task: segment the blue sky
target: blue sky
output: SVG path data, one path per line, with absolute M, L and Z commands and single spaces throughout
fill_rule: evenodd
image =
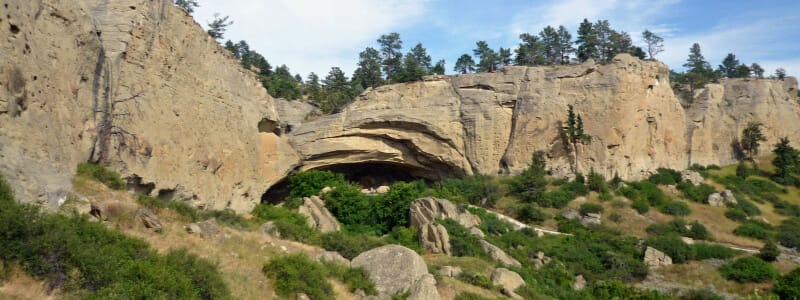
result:
M 564 25 L 573 33 L 583 18 L 609 20 L 612 28 L 630 33 L 635 43 L 640 44 L 640 33 L 647 28 L 665 37 L 665 52 L 656 57 L 674 69 L 681 70 L 692 42 L 699 43 L 707 60 L 716 67 L 727 53 L 735 53 L 742 63 L 759 62 L 771 75 L 777 67 L 784 67 L 790 75 L 800 75 L 800 1 L 783 0 L 778 1 L 601 0 L 520 1 L 370 0 L 199 0 L 201 6 L 194 14 L 198 22 L 205 25 L 217 13 L 230 16 L 234 23 L 225 36 L 230 39 L 248 41 L 252 48 L 263 54 L 272 65 L 285 64 L 305 78 L 310 71 L 324 76 L 334 66 L 340 67 L 350 75 L 355 68 L 359 52 L 368 46 L 377 47 L 375 40 L 383 33 L 400 32 L 405 52 L 420 41 L 435 60 L 445 59 L 449 74 L 457 57 L 464 53 L 471 53 L 476 41 L 486 40 L 492 48 L 517 48 L 520 33 L 537 33 L 546 25 Z

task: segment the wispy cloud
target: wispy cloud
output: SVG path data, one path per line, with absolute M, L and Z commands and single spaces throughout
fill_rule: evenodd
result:
M 229 15 L 234 22 L 225 38 L 236 40 L 246 40 L 255 49 L 261 53 L 273 64 L 287 64 L 293 73 L 299 73 L 304 76 L 310 72 L 325 73 L 333 66 L 345 67 L 345 71 L 351 72 L 357 58 L 357 53 L 368 45 L 373 43 L 381 34 L 412 25 L 425 14 L 426 0 L 348 0 L 326 1 L 302 0 L 215 0 L 201 2 L 201 7 L 195 12 L 195 17 L 202 25 L 212 19 L 214 13 Z

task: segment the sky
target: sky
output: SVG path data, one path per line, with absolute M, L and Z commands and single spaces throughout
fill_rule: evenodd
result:
M 771 75 L 777 67 L 782 67 L 792 76 L 800 75 L 800 0 L 761 1 L 635 0 L 560 0 L 553 1 L 525 0 L 493 1 L 449 0 L 199 0 L 200 7 L 194 13 L 195 19 L 204 26 L 218 13 L 234 21 L 225 35 L 226 39 L 247 41 L 251 48 L 262 54 L 274 66 L 286 64 L 293 74 L 300 74 L 304 78 L 312 71 L 323 77 L 334 67 L 339 67 L 349 75 L 355 70 L 359 52 L 370 46 L 378 49 L 376 40 L 383 34 L 394 32 L 400 33 L 405 53 L 417 43 L 422 43 L 434 60 L 445 59 L 448 74 L 452 72 L 453 64 L 462 53 L 471 54 L 477 41 L 486 40 L 495 51 L 500 47 L 515 49 L 518 45 L 520 33 L 538 34 L 546 25 L 567 27 L 575 38 L 578 25 L 585 18 L 594 21 L 600 19 L 608 20 L 613 29 L 629 32 L 636 45 L 642 45 L 641 31 L 648 29 L 664 37 L 665 51 L 655 57 L 678 71 L 682 70 L 692 43 L 699 43 L 706 59 L 715 69 L 728 53 L 734 53 L 743 64 L 759 63 Z

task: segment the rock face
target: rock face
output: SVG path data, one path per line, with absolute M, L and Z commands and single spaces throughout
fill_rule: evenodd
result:
M 303 197 L 304 204 L 297 209 L 299 213 L 307 217 L 307 221 L 310 227 L 324 233 L 341 231 L 340 225 L 337 221 L 324 205 L 324 202 L 317 196 Z
M 652 267 L 668 266 L 672 264 L 672 260 L 669 256 L 662 252 L 656 249 L 651 247 L 647 247 L 645 253 L 644 258 L 644 262 L 647 266 Z
M 447 255 L 451 255 L 451 248 L 449 239 L 449 235 L 445 227 L 442 224 L 428 223 L 421 226 L 419 232 L 420 238 L 424 251 L 432 253 L 442 253 Z
M 476 226 L 480 224 L 480 218 L 472 214 L 465 210 L 460 209 L 453 203 L 448 200 L 428 197 L 418 199 L 411 203 L 410 208 L 410 220 L 412 226 L 418 226 L 430 223 L 434 223 L 437 219 L 444 218 L 448 218 L 454 220 L 464 227 L 469 228 Z
M 713 193 L 709 195 L 708 200 L 708 204 L 712 206 L 724 206 L 727 204 L 736 204 L 738 203 L 733 193 L 729 190 L 724 190 L 719 193 Z
M 492 284 L 502 286 L 503 289 L 507 289 L 512 292 L 521 286 L 525 285 L 525 283 L 521 276 L 517 273 L 507 269 L 503 268 L 497 268 L 493 270 L 491 276 Z
M 105 123 L 104 112 L 115 102 L 115 113 L 128 115 L 113 120 L 113 125 L 131 134 L 111 136 L 106 161 L 131 181 L 138 191 L 161 197 L 187 200 L 199 207 L 248 211 L 259 202 L 262 194 L 290 171 L 299 160 L 285 137 L 277 135 L 279 120 L 273 101 L 252 72 L 245 70 L 188 15 L 167 0 L 102 0 L 44 1 L 8 0 L 0 24 L 0 119 L 0 169 L 22 201 L 45 204 L 55 201 L 55 196 L 69 190 L 76 165 L 100 154 L 101 147 L 94 142 Z
M 491 258 L 507 266 L 511 266 L 520 267 L 521 263 L 506 253 L 498 247 L 484 240 L 479 240 L 480 245 L 483 251 L 487 253 Z
M 397 245 L 388 245 L 375 248 L 360 254 L 352 260 L 351 266 L 364 268 L 369 275 L 370 279 L 374 282 L 380 298 L 387 299 L 391 296 L 411 290 L 415 286 L 418 281 L 425 280 L 426 276 L 430 276 L 427 269 L 427 266 L 422 258 L 414 251 L 405 247 Z M 435 298 L 430 299 L 438 299 L 438 292 Z M 418 287 L 415 289 L 422 289 L 422 287 Z

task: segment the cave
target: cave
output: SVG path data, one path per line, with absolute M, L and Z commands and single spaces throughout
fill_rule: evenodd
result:
M 386 162 L 366 162 L 362 163 L 353 163 L 329 165 L 316 168 L 314 170 L 330 171 L 336 173 L 344 174 L 346 180 L 358 184 L 364 188 L 376 188 L 383 185 L 388 186 L 395 182 L 408 182 L 421 179 L 428 181 L 442 180 L 441 176 L 433 171 L 403 164 Z M 288 176 L 287 176 L 270 187 L 261 197 L 261 202 L 276 204 L 282 202 L 289 195 Z

